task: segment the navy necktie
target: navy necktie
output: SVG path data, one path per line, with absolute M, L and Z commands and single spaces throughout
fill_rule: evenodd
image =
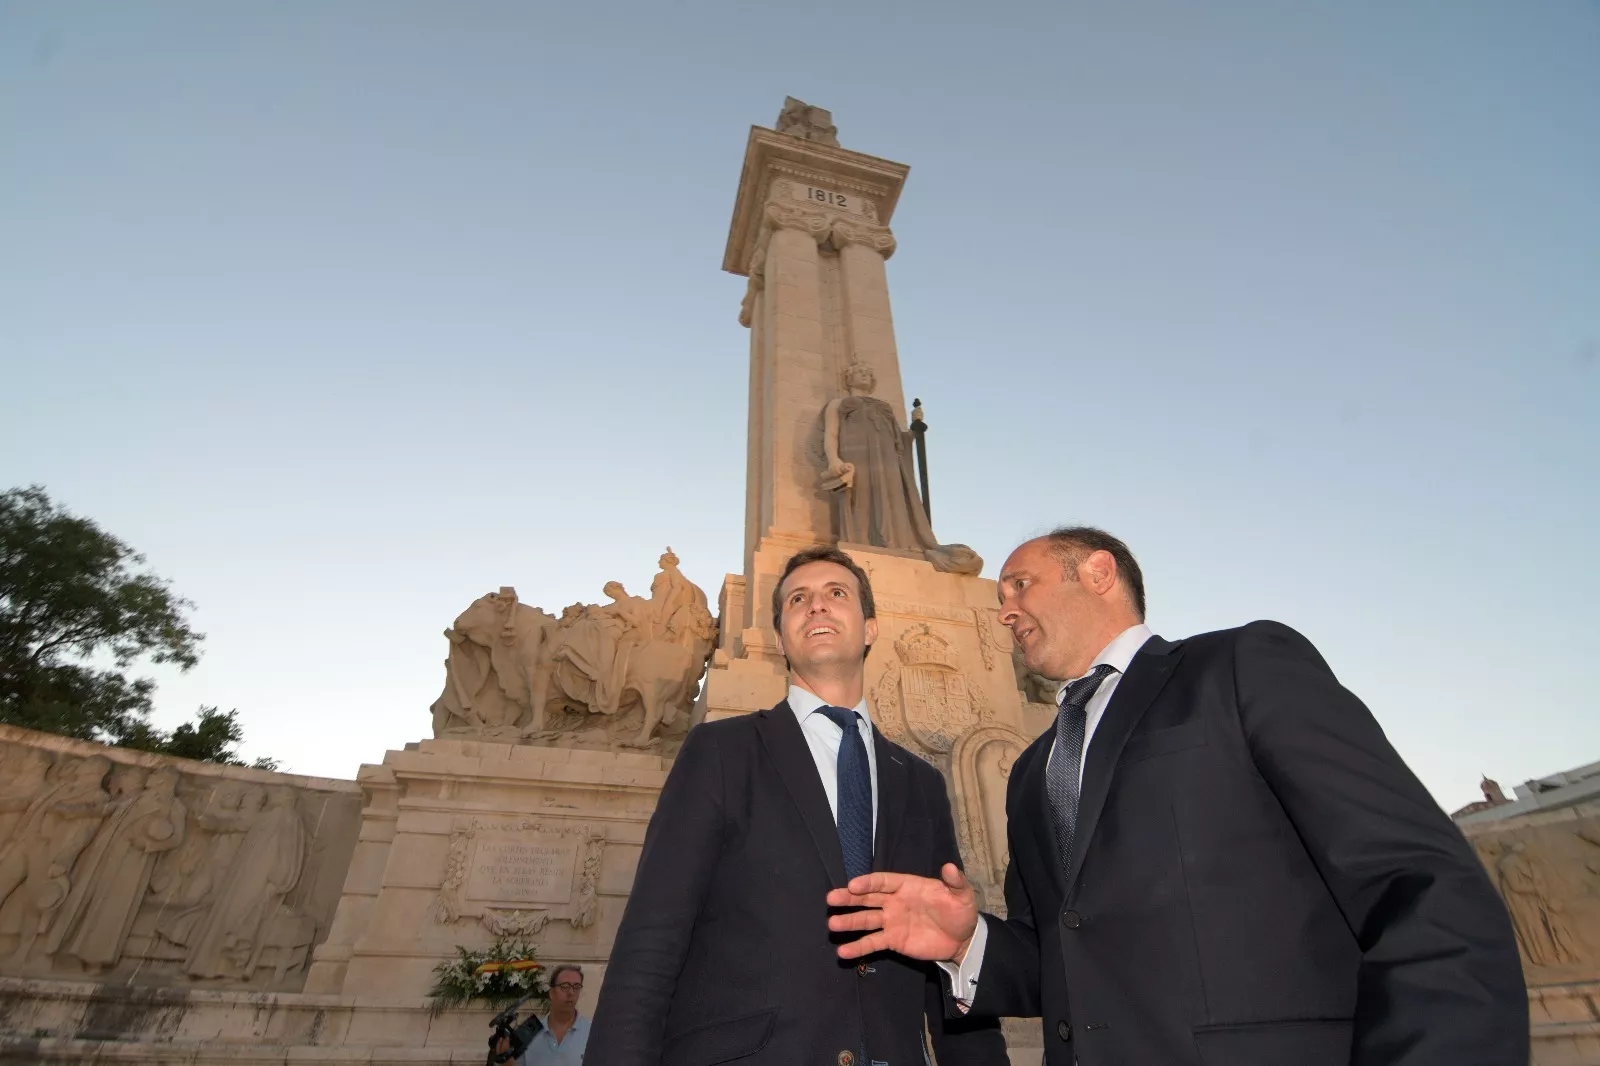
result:
M 858 715 L 855 710 L 825 705 L 820 711 L 842 729 L 842 735 L 836 764 L 837 780 L 837 830 L 843 854 L 846 877 L 853 878 L 871 871 L 873 850 L 873 812 L 870 773 L 866 748 L 857 724 Z
M 1086 705 L 1107 675 L 1116 671 L 1110 664 L 1101 664 L 1087 675 L 1069 684 L 1065 690 L 1056 721 L 1054 746 L 1049 759 L 1046 777 L 1047 794 L 1054 818 L 1056 836 L 1064 874 L 1071 868 L 1081 793 L 1080 771 L 1086 732 Z

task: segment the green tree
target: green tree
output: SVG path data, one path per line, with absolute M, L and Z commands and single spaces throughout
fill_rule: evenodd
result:
M 169 735 L 142 722 L 117 742 L 120 746 L 196 760 L 235 765 L 247 765 L 232 747 L 243 740 L 243 730 L 237 719 L 237 710 L 221 713 L 218 707 L 201 705 L 195 722 L 179 724 Z M 248 765 L 258 769 L 279 770 L 278 761 L 268 758 L 258 758 Z
M 78 517 L 54 505 L 41 486 L 0 493 L 0 722 L 79 738 L 216 761 L 238 763 L 231 747 L 243 737 L 234 712 L 202 707 L 199 718 L 167 735 L 149 724 L 154 681 L 127 676 L 136 661 L 176 664 L 184 672 L 197 664 L 203 635 L 192 629 L 187 615 L 194 605 L 173 593 L 168 582 L 143 568 L 144 557 L 90 520 Z

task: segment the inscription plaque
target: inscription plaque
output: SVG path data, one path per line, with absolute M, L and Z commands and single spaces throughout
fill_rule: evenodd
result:
M 855 215 L 870 216 L 868 201 L 852 192 L 848 193 L 811 185 L 799 181 L 790 183 L 790 194 L 793 199 L 802 200 L 814 205 L 826 206 Z
M 569 838 L 544 838 L 525 835 L 485 835 L 477 838 L 466 886 L 467 898 L 504 903 L 567 904 L 573 896 L 579 842 Z

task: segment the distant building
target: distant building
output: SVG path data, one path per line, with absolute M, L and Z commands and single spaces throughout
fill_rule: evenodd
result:
M 1497 782 L 1485 777 L 1480 785 L 1485 798 L 1461 808 L 1450 816 L 1459 826 L 1478 825 L 1536 812 L 1551 811 L 1600 800 L 1600 761 L 1570 770 L 1531 780 L 1514 787 L 1514 797 L 1508 798 Z

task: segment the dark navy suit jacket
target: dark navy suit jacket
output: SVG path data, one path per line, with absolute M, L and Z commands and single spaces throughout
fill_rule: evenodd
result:
M 772 709 L 692 728 L 670 773 L 645 836 L 636 877 L 605 975 L 586 1053 L 586 1066 L 709 1066 L 732 1062 L 780 1066 L 922 1066 L 925 1019 L 940 1066 L 1009 1066 L 1005 1045 L 995 1020 L 944 1018 L 942 975 L 931 965 L 884 953 L 851 964 L 838 959 L 835 948 L 847 935 L 828 932 L 826 892 L 847 882 L 836 827 L 815 761 L 787 702 Z M 874 730 L 879 799 L 873 869 L 937 876 L 944 862 L 960 862 L 946 789 L 940 773 Z

